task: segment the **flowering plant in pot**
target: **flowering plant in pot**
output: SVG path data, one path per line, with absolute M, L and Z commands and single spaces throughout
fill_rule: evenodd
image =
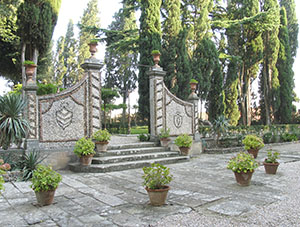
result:
M 171 182 L 173 177 L 170 173 L 170 169 L 158 163 L 152 163 L 150 167 L 144 167 L 143 170 L 144 174 L 142 177 L 144 180 L 143 184 L 145 188 L 148 193 L 151 205 L 158 206 L 165 204 L 166 198 L 167 198 L 167 194 L 170 188 L 170 187 L 166 185 Z
M 83 165 L 90 165 L 93 157 L 96 152 L 95 153 L 94 147 L 95 149 L 95 144 L 93 143 L 91 139 L 87 139 L 84 137 L 83 137 L 76 142 L 73 152 L 80 158 L 80 163 Z
M 35 191 L 36 196 L 38 203 L 42 206 L 49 205 L 53 203 L 54 195 L 59 183 L 62 179 L 61 175 L 55 171 L 49 166 L 46 166 L 39 164 L 36 169 L 33 173 L 31 188 Z
M 110 140 L 111 136 L 111 134 L 106 130 L 108 129 L 103 129 L 105 130 L 99 130 L 92 135 L 92 139 L 93 139 L 96 145 L 97 151 L 100 152 L 106 152 L 107 150 L 107 146 Z
M 265 172 L 268 174 L 276 174 L 278 166 L 279 166 L 279 162 L 277 160 L 279 157 L 279 153 L 277 152 L 268 151 L 267 156 L 268 157 L 264 160 L 263 165 L 264 163 Z
M 170 142 L 170 129 L 167 129 L 163 128 L 160 130 L 159 139 L 160 137 L 160 142 L 162 147 L 167 148 Z
M 242 186 L 246 186 L 250 185 L 252 175 L 255 169 L 258 168 L 259 164 L 254 158 L 252 154 L 247 153 L 243 152 L 240 152 L 228 162 L 227 168 L 232 170 L 234 172 L 237 183 Z
M 253 154 L 254 158 L 256 158 L 259 150 L 260 149 L 264 147 L 264 144 L 263 139 L 255 135 L 248 135 L 243 139 L 242 143 L 244 144 L 245 151 L 246 150 L 249 152 L 247 153 Z
M 186 155 L 188 155 L 188 153 L 192 145 L 193 140 L 192 137 L 187 134 L 182 134 L 180 135 L 176 138 L 174 142 L 175 142 L 175 143 L 179 148 L 181 152 L 181 154 Z

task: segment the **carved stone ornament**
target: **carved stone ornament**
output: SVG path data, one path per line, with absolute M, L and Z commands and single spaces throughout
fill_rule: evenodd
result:
M 57 123 L 63 130 L 69 126 L 72 122 L 73 114 L 74 113 L 70 110 L 69 103 L 61 103 L 60 108 L 57 112 L 56 110 L 56 119 Z
M 173 121 L 176 128 L 180 128 L 182 125 L 183 121 L 183 117 L 180 113 L 176 113 L 173 118 Z

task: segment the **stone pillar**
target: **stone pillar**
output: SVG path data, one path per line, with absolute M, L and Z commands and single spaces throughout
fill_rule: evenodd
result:
M 27 102 L 27 106 L 25 111 L 24 114 L 30 126 L 27 137 L 25 140 L 25 149 L 29 151 L 34 149 L 38 150 L 39 148 L 39 132 L 38 111 L 38 101 L 36 93 L 38 87 L 37 87 L 35 79 L 33 80 L 28 80 L 26 81 L 26 85 L 24 87 L 25 94 L 25 98 Z
M 166 73 L 162 68 L 157 65 L 156 65 L 152 67 L 151 67 L 147 74 L 149 77 L 150 82 L 149 83 L 149 89 L 150 89 L 149 93 L 150 103 L 150 132 L 151 130 L 150 140 L 153 141 L 157 140 L 160 129 L 165 127 L 165 122 L 163 122 L 163 113 L 164 109 L 163 107 L 164 103 L 163 90 L 163 78 L 166 74 Z
M 80 65 L 85 71 L 85 72 L 88 76 L 87 97 L 88 101 L 87 110 L 88 123 L 87 128 L 87 137 L 91 137 L 93 133 L 102 128 L 101 115 L 101 74 L 100 70 L 104 64 L 94 57 L 90 57 L 92 58 L 86 60 L 84 64 Z

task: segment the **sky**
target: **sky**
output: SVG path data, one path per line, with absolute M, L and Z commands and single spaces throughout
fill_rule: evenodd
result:
M 60 36 L 65 35 L 67 29 L 67 25 L 70 19 L 72 19 L 75 26 L 79 22 L 84 10 L 87 6 L 88 0 L 62 0 L 62 3 L 57 23 L 53 36 L 54 40 L 57 40 Z M 100 16 L 99 14 L 100 19 L 101 27 L 106 28 L 111 23 L 113 15 L 121 8 L 121 0 L 98 0 L 98 7 L 100 11 Z M 300 50 L 298 47 L 298 53 L 294 63 L 295 83 L 295 91 L 300 98 Z M 2 78 L 0 76 L 0 95 L 10 90 L 7 86 L 7 82 Z M 98 58 L 103 59 L 105 50 L 103 45 L 98 48 Z M 296 12 L 298 12 L 298 22 L 300 25 L 300 1 L 295 1 L 296 5 Z M 298 36 L 299 47 L 300 45 L 300 33 Z M 300 103 L 298 103 L 296 107 L 300 108 Z M 76 34 L 77 28 L 78 27 L 74 26 Z

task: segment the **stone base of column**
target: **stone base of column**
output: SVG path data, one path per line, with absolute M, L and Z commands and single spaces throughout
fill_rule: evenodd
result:
M 33 139 L 26 139 L 24 145 L 24 147 L 26 151 L 39 150 L 39 140 Z

